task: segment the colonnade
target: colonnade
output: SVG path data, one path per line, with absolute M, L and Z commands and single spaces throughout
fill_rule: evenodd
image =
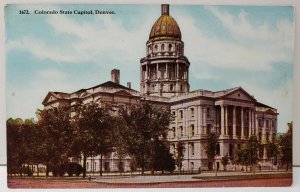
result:
M 241 137 L 241 139 L 244 139 L 251 135 L 255 134 L 255 109 L 251 107 L 246 107 L 230 105 L 222 105 L 220 106 L 221 110 L 220 127 L 221 129 L 220 136 L 224 138 L 231 136 L 235 139 L 236 138 Z

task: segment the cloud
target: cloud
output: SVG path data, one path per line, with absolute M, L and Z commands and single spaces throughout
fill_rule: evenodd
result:
M 58 16 L 52 16 L 48 18 L 48 22 L 55 32 L 61 34 L 68 34 L 75 37 L 77 40 L 72 45 L 72 55 L 80 58 L 85 61 L 99 62 L 104 57 L 109 55 L 114 60 L 118 62 L 122 62 L 126 65 L 132 64 L 125 61 L 137 62 L 145 53 L 145 46 L 142 42 L 146 41 L 149 31 L 147 31 L 149 27 L 154 22 L 152 17 L 149 16 L 147 20 L 133 32 L 126 30 L 124 25 L 119 21 L 113 20 L 113 16 L 109 15 L 95 17 L 92 21 L 78 23 L 75 19 L 60 15 Z
M 278 117 L 278 132 L 286 132 L 287 127 L 286 124 L 291 121 L 292 121 L 293 117 L 292 107 L 293 103 L 293 91 L 292 87 L 293 85 L 292 80 L 288 80 L 286 81 L 281 83 L 276 89 L 272 90 L 267 90 L 262 87 L 258 86 L 252 82 L 243 82 L 235 83 L 234 86 L 242 86 L 249 94 L 254 95 L 258 102 L 260 102 L 275 108 L 277 109 L 279 114 Z
M 39 77 L 44 79 L 47 80 L 65 80 L 67 77 L 68 76 L 64 73 L 55 69 L 48 69 L 40 71 L 38 75 Z
M 230 33 L 232 38 L 230 39 L 221 39 L 212 35 L 208 36 L 203 33 L 200 28 L 196 27 L 197 20 L 193 17 L 185 15 L 178 15 L 177 19 L 182 31 L 184 41 L 186 45 L 185 47 L 187 55 L 196 71 L 201 71 L 201 63 L 208 63 L 209 65 L 224 68 L 235 68 L 254 71 L 271 71 L 273 62 L 284 62 L 291 63 L 293 60 L 293 24 L 284 19 L 277 22 L 276 28 L 272 29 L 265 24 L 261 25 L 255 25 L 250 23 L 247 17 L 248 13 L 241 11 L 238 17 L 225 12 L 221 12 L 217 7 L 206 7 L 223 25 Z
M 37 58 L 42 59 L 49 59 L 59 63 L 62 62 L 80 62 L 81 60 L 80 58 L 75 56 L 75 55 L 67 53 L 66 50 L 62 50 L 60 47 L 50 47 L 46 45 L 44 41 L 31 37 L 24 37 L 21 39 L 8 41 L 6 45 L 6 49 L 7 51 L 16 50 L 22 50 L 30 53 Z

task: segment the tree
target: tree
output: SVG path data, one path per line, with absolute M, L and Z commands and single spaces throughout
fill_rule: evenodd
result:
M 246 173 L 247 171 L 247 166 L 250 165 L 251 165 L 252 170 L 255 171 L 255 167 L 254 167 L 257 163 L 259 159 L 258 153 L 259 147 L 260 149 L 260 144 L 255 135 L 250 136 L 250 137 L 242 148 L 243 149 L 238 150 L 237 156 L 238 156 L 237 160 L 238 164 L 245 165 L 246 167 Z
M 184 145 L 180 140 L 177 144 L 176 153 L 176 164 L 179 170 L 179 171 L 181 175 L 182 167 L 182 162 L 184 159 L 184 149 L 185 151 Z
M 169 124 L 172 118 L 168 107 L 159 106 L 155 106 L 147 102 L 143 102 L 138 104 L 129 106 L 126 108 L 121 107 L 119 110 L 118 126 L 117 124 L 118 130 L 119 138 L 117 142 L 117 148 L 133 157 L 136 161 L 138 167 L 141 167 L 142 174 L 144 174 L 145 166 L 148 161 L 150 164 L 151 174 L 154 174 L 154 141 L 158 140 L 167 132 Z
M 238 148 L 234 148 L 234 152 L 232 157 L 230 157 L 230 159 L 231 163 L 235 165 L 235 172 L 236 170 L 236 165 L 240 164 L 239 163 L 238 159 L 238 155 L 239 149 Z
M 289 168 L 292 167 L 292 136 L 293 122 L 289 123 L 288 124 L 288 128 L 287 132 L 283 135 L 279 137 L 279 139 L 278 144 L 279 142 L 279 147 L 281 163 L 286 165 L 286 170 L 287 172 Z
M 214 165 L 215 162 L 215 158 L 217 151 L 217 147 L 219 136 L 220 135 L 216 132 L 210 132 L 207 136 L 207 144 L 205 150 L 206 148 L 206 154 L 209 161 L 213 162 Z M 217 175 L 217 169 L 215 166 L 216 173 Z
M 154 151 L 154 170 L 159 171 L 161 171 L 163 175 L 165 170 L 170 172 L 174 171 L 175 167 L 175 161 L 173 157 L 165 143 L 162 142 L 164 141 L 158 140 L 156 142 L 155 140 Z
M 268 143 L 267 147 L 268 157 L 270 157 L 272 160 L 272 169 L 273 171 L 274 158 L 276 158 L 279 153 L 279 148 L 277 143 L 277 139 L 275 138 L 273 138 L 272 142 Z
M 226 167 L 229 163 L 229 159 L 227 153 L 223 158 L 222 156 L 221 162 L 224 167 L 224 171 L 228 170 L 226 168 Z
M 70 155 L 70 147 L 72 143 L 73 139 L 73 131 L 71 125 L 71 119 L 70 115 L 71 111 L 70 107 L 66 106 L 58 107 L 47 109 L 37 111 L 38 123 L 37 125 L 41 132 L 39 136 L 43 140 L 41 144 L 41 154 L 42 160 L 46 166 L 46 176 L 48 176 L 50 170 L 58 166 L 67 162 Z
M 25 161 L 24 160 L 24 153 L 22 153 L 23 148 L 23 144 L 22 128 L 23 120 L 21 119 L 15 119 L 9 118 L 6 123 L 7 129 L 7 166 L 8 174 L 13 174 L 20 173 L 22 176 L 22 165 Z
M 83 177 L 86 178 L 86 160 L 87 156 L 92 156 L 100 154 L 100 175 L 102 175 L 102 156 L 112 151 L 112 142 L 113 138 L 111 136 L 111 119 L 107 108 L 102 107 L 98 104 L 93 102 L 89 104 L 80 105 L 75 108 L 75 113 L 72 124 L 74 129 L 73 132 L 74 137 L 72 149 L 74 155 L 78 155 L 83 154 Z

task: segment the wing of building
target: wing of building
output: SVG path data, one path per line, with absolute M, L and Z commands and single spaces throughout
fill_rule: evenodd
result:
M 135 104 L 145 100 L 170 107 L 171 112 L 176 118 L 171 122 L 167 138 L 169 142 L 171 152 L 174 153 L 177 145 L 180 140 L 184 145 L 184 154 L 183 169 L 186 170 L 205 170 L 217 168 L 218 169 L 224 169 L 220 159 L 226 155 L 232 158 L 235 148 L 240 148 L 243 143 L 252 135 L 256 135 L 263 146 L 260 152 L 261 159 L 260 164 L 265 169 L 270 168 L 273 162 L 268 158 L 266 144 L 276 136 L 277 130 L 277 119 L 278 113 L 276 109 L 259 102 L 250 94 L 241 87 L 236 87 L 215 92 L 200 89 L 194 91 L 190 91 L 189 80 L 189 68 L 190 64 L 188 58 L 184 56 L 184 43 L 181 39 L 181 33 L 180 28 L 174 18 L 169 15 L 169 5 L 162 5 L 161 9 L 162 11 L 161 15 L 154 24 L 151 30 L 148 41 L 146 43 L 147 52 L 145 57 L 140 60 L 140 92 L 132 89 L 129 82 L 126 86 L 120 85 L 120 71 L 116 69 L 111 70 L 112 80 L 90 88 L 82 89 L 72 93 L 52 92 L 48 93 L 43 102 L 46 109 L 50 107 L 56 107 L 68 105 L 72 106 L 79 103 L 99 102 L 99 104 L 107 102 L 117 106 Z M 207 141 L 207 135 L 212 131 L 218 131 L 220 134 L 215 165 L 207 159 L 205 148 Z M 104 170 L 109 171 L 115 171 L 121 168 L 126 171 L 130 170 L 130 157 L 124 158 L 123 160 L 115 159 L 113 153 L 103 159 Z M 99 157 L 89 158 L 87 167 L 88 171 L 99 171 Z M 234 167 L 229 165 L 226 169 L 234 169 Z

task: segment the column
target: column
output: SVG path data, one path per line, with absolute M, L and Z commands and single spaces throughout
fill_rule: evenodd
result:
M 159 79 L 159 71 L 158 62 L 156 65 L 156 79 Z
M 252 107 L 252 135 L 255 135 L 255 119 L 254 110 Z
M 201 136 L 203 134 L 202 129 L 202 122 L 201 124 L 202 120 L 202 117 L 201 106 L 197 106 L 197 118 L 198 116 L 197 121 L 197 134 L 198 132 Z
M 148 64 L 146 64 L 146 68 L 145 79 L 148 79 Z
M 252 112 L 251 108 L 249 108 L 249 115 L 248 113 L 249 117 L 249 128 L 247 129 L 249 129 L 248 133 L 248 137 L 250 137 L 251 134 L 252 136 L 252 117 L 251 119 L 252 115 L 251 116 Z
M 233 138 L 236 138 L 237 134 L 236 136 L 236 106 L 233 106 L 233 126 L 232 124 L 233 128 Z
M 205 111 L 206 107 L 207 106 L 203 106 L 202 109 L 203 125 L 202 123 L 203 126 L 204 134 L 207 134 L 206 119 L 206 109 Z
M 168 67 L 168 63 L 166 63 L 166 73 L 165 78 L 168 79 L 169 79 L 168 74 L 169 76 Z
M 229 133 L 228 120 L 228 106 L 225 106 L 225 135 L 227 135 L 228 137 Z
M 254 114 L 255 122 L 255 134 L 258 138 L 259 128 L 258 118 L 256 114 Z
M 263 160 L 266 160 L 268 158 L 267 153 L 267 145 L 264 145 L 263 148 Z
M 187 108 L 184 108 L 183 111 L 183 119 L 184 117 L 183 121 L 183 125 L 185 136 L 188 136 L 189 132 L 189 127 L 186 125 L 188 125 L 187 121 L 188 121 L 187 115 L 188 116 L 187 112 L 188 112 Z
M 244 108 L 242 106 L 241 109 L 241 138 L 243 139 L 245 137 L 244 132 L 244 113 L 243 112 Z
M 252 121 L 253 125 L 253 135 L 256 135 L 256 125 L 257 127 L 256 122 L 255 109 L 255 107 L 252 111 L 253 117 Z
M 224 111 L 224 107 L 225 106 L 221 105 L 221 126 L 220 124 L 221 128 L 221 136 L 224 136 L 225 132 L 224 134 L 225 128 L 224 129 L 225 122 L 224 115 L 225 117 Z
M 177 61 L 176 66 L 176 79 L 179 79 L 179 63 Z
M 263 123 L 262 121 L 263 124 L 262 129 L 262 143 L 265 144 L 266 142 L 266 119 L 264 118 L 262 119 Z

